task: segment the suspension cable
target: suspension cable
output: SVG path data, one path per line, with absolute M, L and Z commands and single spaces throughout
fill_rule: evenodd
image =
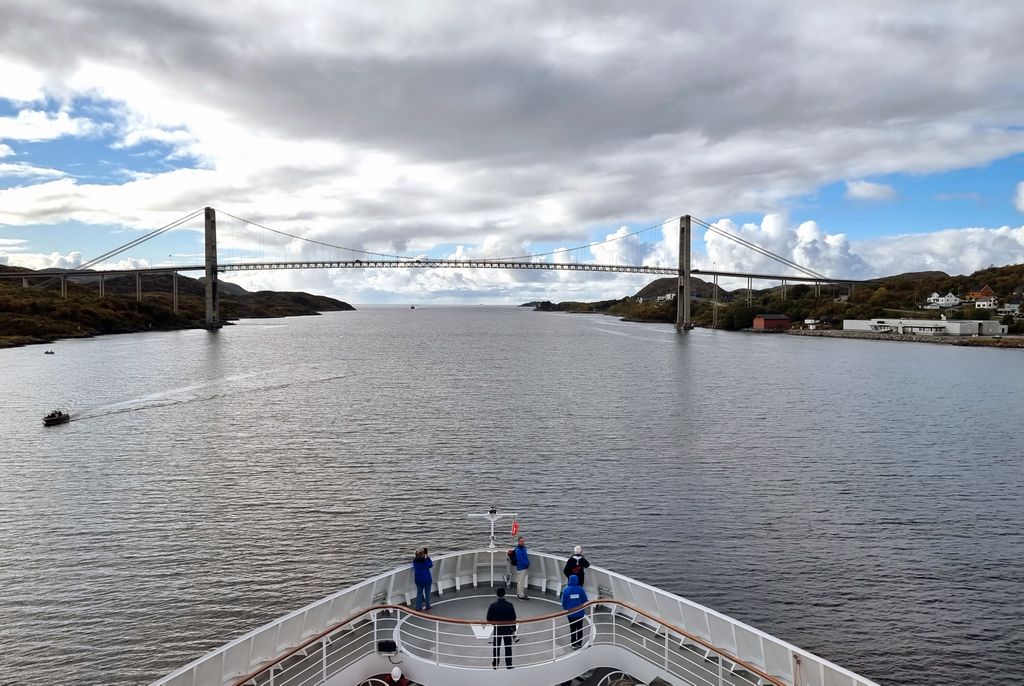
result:
M 383 253 L 342 246 L 301 236 L 269 227 L 253 221 L 244 219 L 222 210 L 217 211 L 231 218 L 277 234 L 331 248 L 363 254 L 402 260 L 415 260 L 414 256 Z M 543 257 L 565 252 L 570 252 L 629 238 L 662 226 L 679 217 L 674 217 L 621 236 L 615 236 L 604 241 L 594 242 L 572 248 L 555 250 L 542 253 L 534 253 L 523 255 L 492 258 L 492 261 L 508 261 Z
M 748 240 L 731 233 L 713 224 L 696 217 L 691 217 L 694 221 L 716 234 L 733 241 L 785 265 L 798 270 L 811 277 L 824 279 L 828 278 L 822 274 L 801 265 L 791 260 L 766 249 Z
M 154 230 L 121 246 L 115 248 L 78 266 L 77 269 L 87 269 L 112 257 L 114 257 L 128 250 L 171 230 L 192 219 L 205 210 L 199 209 L 162 227 Z
M 578 246 L 573 248 L 553 250 L 548 252 L 506 257 L 494 258 L 494 261 L 505 261 L 525 259 L 555 255 L 559 253 L 576 251 L 591 247 L 596 245 L 600 245 L 626 239 L 640 234 L 655 228 L 663 226 L 667 223 L 679 218 L 679 216 L 677 216 L 621 236 L 615 236 L 599 242 L 593 242 L 586 245 Z
M 345 251 L 354 252 L 366 255 L 370 255 L 402 260 L 415 260 L 413 256 L 391 254 L 364 250 L 337 245 L 297 235 L 269 227 L 256 222 L 244 219 L 222 210 L 216 210 L 216 211 L 234 219 L 260 228 L 273 233 L 319 245 Z

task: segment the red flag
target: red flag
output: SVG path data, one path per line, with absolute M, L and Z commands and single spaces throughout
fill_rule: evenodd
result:
M 519 526 L 518 522 L 514 519 L 512 523 L 510 536 L 515 537 L 519 531 Z

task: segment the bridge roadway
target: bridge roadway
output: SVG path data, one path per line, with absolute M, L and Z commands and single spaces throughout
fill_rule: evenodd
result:
M 441 268 L 542 270 L 655 274 L 679 277 L 679 269 L 668 267 L 579 263 L 520 262 L 482 259 L 471 260 L 418 259 L 412 260 L 355 260 L 341 261 L 303 260 L 297 261 L 218 263 L 217 272 L 276 270 L 281 269 L 334 269 L 355 268 L 359 269 L 388 268 L 418 269 Z M 0 278 L 51 278 L 85 276 L 108 276 L 199 271 L 205 271 L 205 265 L 190 264 L 119 270 L 79 270 L 32 272 L 0 272 Z M 735 272 L 730 271 L 691 269 L 691 275 L 800 283 L 837 284 L 874 284 L 871 280 L 837 279 L 822 277 Z

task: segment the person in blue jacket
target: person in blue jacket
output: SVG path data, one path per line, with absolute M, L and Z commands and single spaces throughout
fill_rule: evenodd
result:
M 417 589 L 415 610 L 430 610 L 430 595 L 432 583 L 432 575 L 430 570 L 433 565 L 431 558 L 428 555 L 428 551 L 426 547 L 416 550 L 413 562 L 414 575 L 414 579 Z
M 561 603 L 564 610 L 571 610 L 580 606 L 587 602 L 588 598 L 576 575 L 570 575 L 568 585 L 561 593 Z M 571 643 L 573 650 L 579 649 L 583 642 L 583 619 L 585 615 L 585 610 L 581 609 L 575 612 L 570 612 L 567 616 L 570 625 Z
M 517 573 L 517 595 L 519 599 L 528 599 L 528 570 L 530 562 L 524 537 L 519 537 L 515 551 L 515 558 Z

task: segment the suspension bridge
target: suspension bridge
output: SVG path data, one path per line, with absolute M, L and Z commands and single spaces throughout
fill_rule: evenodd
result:
M 219 314 L 218 275 L 223 272 L 293 269 L 483 269 L 606 272 L 676 276 L 678 280 L 676 299 L 677 312 L 676 327 L 683 331 L 691 329 L 692 276 L 711 277 L 716 306 L 719 278 L 747 279 L 747 301 L 751 304 L 753 281 L 780 282 L 783 300 L 789 283 L 812 284 L 817 295 L 822 285 L 846 285 L 852 290 L 856 285 L 873 283 L 869 281 L 830 278 L 701 219 L 686 215 L 629 233 L 610 237 L 604 241 L 542 253 L 470 259 L 442 259 L 382 253 L 338 245 L 265 226 L 207 206 L 153 230 L 69 270 L 29 273 L 21 272 L 0 272 L 0 278 L 21 279 L 24 287 L 29 287 L 31 280 L 60 281 L 61 296 L 66 297 L 68 279 L 96 278 L 100 297 L 105 296 L 105 279 L 117 276 L 136 275 L 136 299 L 142 299 L 142 279 L 143 275 L 168 274 L 172 275 L 172 305 L 178 313 L 178 273 L 201 271 L 205 277 L 205 324 L 214 329 L 221 325 Z M 603 264 L 570 259 L 580 252 L 605 244 L 632 239 L 635 246 L 644 233 L 661 229 L 668 223 L 677 221 L 679 230 L 678 264 L 673 266 L 637 264 Z M 691 256 L 692 231 L 695 225 L 764 256 L 794 273 L 782 275 L 693 268 Z M 201 217 L 204 251 L 190 256 L 196 259 L 175 261 L 173 254 L 155 264 L 126 268 L 111 268 L 110 261 L 176 229 L 196 230 Z

